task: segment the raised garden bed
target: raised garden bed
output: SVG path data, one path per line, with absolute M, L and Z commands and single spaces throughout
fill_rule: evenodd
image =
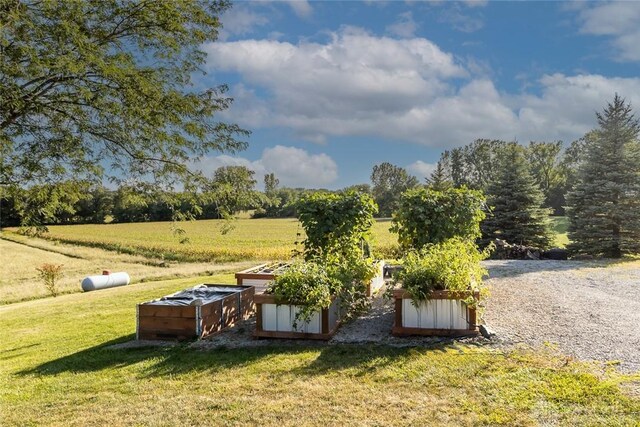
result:
M 367 285 L 366 294 L 370 297 L 372 296 L 384 286 L 385 282 L 384 274 L 385 268 L 385 261 L 380 261 L 376 263 L 376 275 Z
M 159 299 L 143 303 L 137 305 L 137 320 L 136 339 L 141 340 L 184 340 L 202 338 L 218 333 L 224 329 L 232 326 L 238 321 L 250 317 L 254 311 L 254 288 L 250 286 L 241 286 L 210 284 L 196 286 Z
M 256 327 L 254 337 L 271 338 L 296 338 L 320 340 L 327 340 L 331 338 L 339 326 L 341 317 L 340 302 L 338 298 L 334 298 L 329 308 L 316 311 L 308 322 L 299 321 L 294 325 L 298 309 L 297 305 L 277 303 L 274 295 L 268 294 L 256 294 L 254 300 L 256 307 Z
M 475 301 L 479 300 L 479 291 L 457 292 L 444 290 L 431 292 L 429 300 L 423 301 L 416 307 L 407 291 L 403 289 L 397 289 L 392 292 L 395 304 L 395 319 L 392 334 L 398 336 L 420 335 L 449 336 L 478 335 L 478 329 L 476 322 L 476 310 L 463 301 L 472 296 Z
M 254 286 L 256 289 L 256 294 L 264 292 L 268 283 L 274 280 L 277 275 L 283 273 L 290 265 L 290 263 L 282 262 L 264 264 L 235 273 L 235 277 L 238 285 L 243 286 Z

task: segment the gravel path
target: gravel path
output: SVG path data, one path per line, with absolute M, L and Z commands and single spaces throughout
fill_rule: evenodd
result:
M 620 361 L 620 367 L 626 371 L 640 371 L 640 268 L 637 263 L 624 263 L 604 268 L 598 264 L 572 261 L 488 261 L 484 264 L 489 270 L 491 278 L 487 282 L 492 294 L 487 301 L 484 320 L 496 333 L 499 341 L 509 344 L 523 343 L 536 346 L 546 343 L 556 344 L 561 351 L 583 360 Z

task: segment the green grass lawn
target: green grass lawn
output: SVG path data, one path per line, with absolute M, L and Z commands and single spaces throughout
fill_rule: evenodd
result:
M 555 236 L 555 245 L 559 247 L 566 247 L 569 242 L 568 235 L 568 217 L 551 217 L 551 227 L 552 231 Z
M 204 278 L 172 280 L 0 306 L 0 425 L 23 425 L 355 425 L 585 425 L 638 426 L 640 399 L 625 392 L 640 380 L 640 376 L 630 377 L 571 361 L 555 353 L 518 350 L 508 352 L 461 345 L 444 345 L 429 349 L 403 349 L 367 346 L 296 346 L 208 351 L 192 350 L 186 344 L 168 348 L 112 349 L 108 345 L 132 339 L 135 329 L 135 304 L 202 282 L 232 282 L 231 274 Z

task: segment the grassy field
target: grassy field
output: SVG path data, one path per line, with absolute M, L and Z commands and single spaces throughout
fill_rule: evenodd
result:
M 207 274 L 223 271 L 238 271 L 255 264 L 257 261 L 250 261 L 220 264 L 204 263 L 168 263 L 158 259 L 151 259 L 140 256 L 128 255 L 96 248 L 67 245 L 51 241 L 4 234 L 5 239 L 0 239 L 0 251 L 2 258 L 0 265 L 0 305 L 20 301 L 47 296 L 47 292 L 37 274 L 36 268 L 44 263 L 63 264 L 63 274 L 58 287 L 61 293 L 80 292 L 80 280 L 89 275 L 101 274 L 103 270 L 128 272 L 133 282 L 137 282 Z
M 501 351 L 461 345 L 444 345 L 430 349 L 359 346 L 287 346 L 245 349 L 194 350 L 185 345 L 164 348 L 114 349 L 109 345 L 132 339 L 135 328 L 135 304 L 201 282 L 224 282 L 233 279 L 230 275 L 165 281 L 0 306 L 0 419 L 2 426 L 21 425 L 111 425 L 427 425 L 585 425 L 638 426 L 640 398 L 636 395 L 640 376 L 626 376 L 571 361 L 553 352 Z

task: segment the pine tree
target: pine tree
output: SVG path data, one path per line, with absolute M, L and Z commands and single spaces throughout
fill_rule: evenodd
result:
M 454 186 L 449 175 L 448 175 L 444 160 L 440 159 L 437 164 L 435 170 L 431 173 L 429 178 L 426 178 L 426 182 L 429 188 L 440 191 L 445 190 Z
M 506 145 L 500 162 L 500 169 L 497 173 L 495 179 L 488 185 L 488 203 L 492 208 L 492 214 L 484 222 L 482 226 L 485 237 L 492 239 L 497 238 L 504 240 L 512 244 L 520 244 L 545 248 L 549 246 L 551 242 L 549 223 L 549 209 L 541 208 L 545 197 L 535 182 L 526 159 L 524 147 L 514 142 Z
M 622 98 L 616 94 L 612 103 L 608 103 L 602 113 L 596 113 L 599 129 L 592 132 L 586 147 L 585 159 L 580 166 L 576 183 L 567 198 L 568 205 L 570 250 L 576 253 L 618 258 L 625 254 L 640 253 L 640 142 L 638 138 L 640 131 L 640 122 L 632 113 L 631 106 Z

